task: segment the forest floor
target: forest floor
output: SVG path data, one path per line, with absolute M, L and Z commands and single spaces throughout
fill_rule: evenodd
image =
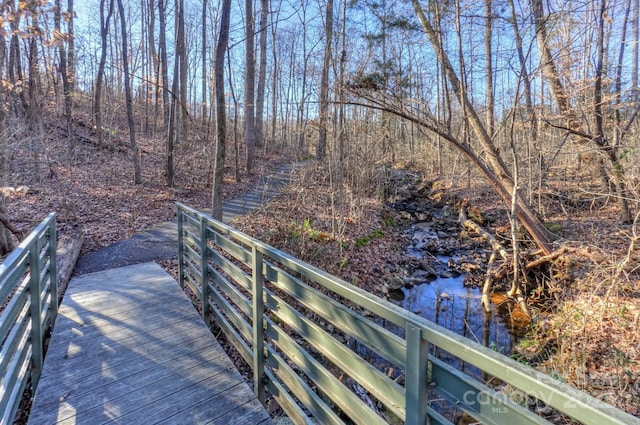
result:
M 533 330 L 520 346 L 524 358 L 535 359 L 540 369 L 640 417 L 640 288 L 638 250 L 630 250 L 634 227 L 618 225 L 615 205 L 607 204 L 594 211 L 587 208 L 568 212 L 553 207 L 547 211 L 547 220 L 556 224 L 554 231 L 561 234 L 556 246 L 568 247 L 567 254 L 558 258 L 557 276 L 549 276 L 548 296 L 535 299 Z M 202 210 L 211 204 L 209 180 L 210 152 L 196 142 L 182 143 L 177 146 L 175 188 L 167 188 L 164 176 L 164 146 L 157 141 L 141 138 L 143 184 L 133 185 L 133 168 L 123 135 L 112 140 L 108 148 L 100 148 L 94 143 L 95 137 L 87 127 L 78 127 L 75 150 L 69 153 L 65 132 L 55 122 L 47 122 L 44 142 L 23 141 L 11 147 L 12 154 L 2 183 L 6 187 L 28 186 L 28 191 L 6 191 L 6 205 L 11 222 L 23 233 L 29 233 L 50 211 L 57 211 L 59 233 L 69 226 L 80 226 L 84 237 L 83 254 L 125 239 L 156 224 L 172 220 L 176 213 L 176 200 Z M 402 227 L 407 224 L 398 212 L 385 205 L 376 189 L 360 195 L 336 188 L 330 174 L 321 167 L 310 165 L 297 173 L 294 183 L 264 209 L 233 221 L 232 226 L 380 296 L 386 296 L 385 284 L 390 277 L 386 265 L 403 261 L 407 243 Z M 447 194 L 433 202 L 454 208 L 462 198 L 486 215 L 494 217 L 488 228 L 493 234 L 509 234 L 507 214 L 490 189 L 475 180 L 473 185 L 443 183 Z M 269 153 L 260 150 L 253 175 L 243 174 L 240 182 L 236 182 L 232 166 L 225 168 L 224 199 L 233 199 L 252 188 L 261 177 L 280 164 L 294 160 L 281 152 Z

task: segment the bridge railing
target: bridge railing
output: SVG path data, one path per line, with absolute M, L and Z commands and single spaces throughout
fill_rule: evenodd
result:
M 29 382 L 35 391 L 42 371 L 44 352 L 43 344 L 47 327 L 53 323 L 57 314 L 56 259 L 56 229 L 55 213 L 51 213 L 0 265 L 0 411 L 1 417 L 0 424 L 9 424 L 13 422 L 25 388 Z
M 488 348 L 467 339 L 341 280 L 184 205 L 178 203 L 179 263 L 179 282 L 197 295 L 204 319 L 213 320 L 252 368 L 254 390 L 263 403 L 266 389 L 295 423 L 340 424 L 346 422 L 369 425 L 389 423 L 424 424 L 450 424 L 462 416 L 484 424 L 537 424 L 550 422 L 528 409 L 528 400 L 543 403 L 583 424 L 640 424 L 639 419 Z M 453 367 L 444 358 L 463 362 L 477 373 L 467 373 Z M 479 375 L 501 382 L 500 389 L 489 387 Z

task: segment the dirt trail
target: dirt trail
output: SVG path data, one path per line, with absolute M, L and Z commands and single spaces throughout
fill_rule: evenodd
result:
M 74 270 L 73 276 L 86 274 L 118 267 L 152 261 L 158 261 L 175 259 L 177 255 L 177 221 L 171 221 L 156 225 L 125 240 L 119 241 L 109 246 L 86 254 L 80 257 Z M 297 163 L 281 165 L 271 174 L 262 178 L 256 187 L 237 198 L 223 203 L 223 222 L 228 223 L 237 216 L 247 214 L 263 206 L 270 200 L 279 194 L 282 187 L 289 184 L 292 172 L 295 168 L 304 166 L 307 162 L 297 162 Z

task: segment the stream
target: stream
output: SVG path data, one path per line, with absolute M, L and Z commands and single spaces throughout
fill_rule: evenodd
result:
M 444 189 L 436 189 L 434 184 L 426 187 L 422 182 L 418 188 L 414 175 L 400 174 L 397 178 L 394 195 L 388 203 L 412 223 L 404 231 L 408 241 L 405 264 L 392 268 L 397 280 L 389 288 L 389 300 L 401 307 L 454 332 L 503 354 L 510 355 L 520 338 L 528 331 L 528 327 L 513 326 L 508 302 L 501 305 L 491 304 L 491 313 L 485 314 L 481 299 L 481 289 L 478 285 L 478 276 L 484 277 L 483 269 L 490 253 L 484 241 L 473 241 L 462 232 L 453 208 L 441 200 L 446 197 Z M 439 357 L 461 370 L 479 377 L 480 373 L 447 353 L 437 353 Z M 475 276 L 469 275 L 475 270 Z

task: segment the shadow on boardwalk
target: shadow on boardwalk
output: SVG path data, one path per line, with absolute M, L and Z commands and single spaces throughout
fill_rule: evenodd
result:
M 109 246 L 86 254 L 80 257 L 74 271 L 75 276 L 114 268 L 151 261 L 171 260 L 177 258 L 177 223 L 173 221 L 159 224 L 126 240 L 117 242 Z M 274 173 L 261 179 L 256 187 L 238 198 L 225 202 L 223 206 L 223 221 L 227 223 L 237 216 L 246 214 L 256 210 L 278 195 L 282 187 L 290 183 L 292 171 L 296 168 L 304 166 L 307 162 L 299 162 L 291 164 L 285 164 L 276 169 Z

